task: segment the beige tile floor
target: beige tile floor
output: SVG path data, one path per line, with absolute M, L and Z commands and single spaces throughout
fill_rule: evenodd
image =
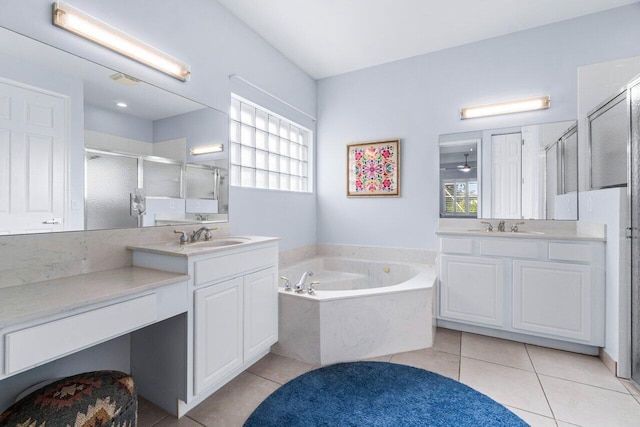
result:
M 429 370 L 455 379 L 476 389 L 504 405 L 534 427 L 563 427 L 578 426 L 611 427 L 640 426 L 640 392 L 631 384 L 612 375 L 598 358 L 477 335 L 444 329 L 438 329 L 434 346 L 428 349 L 390 355 L 371 359 L 407 365 Z M 273 354 L 269 354 L 195 408 L 184 417 L 178 420 L 147 401 L 141 400 L 139 412 L 139 427 L 169 427 L 173 426 L 188 427 L 241 426 L 257 406 L 270 394 L 289 380 L 318 367 Z

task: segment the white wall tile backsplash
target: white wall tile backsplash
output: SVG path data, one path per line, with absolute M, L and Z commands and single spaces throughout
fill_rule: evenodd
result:
M 106 230 L 26 235 L 0 236 L 0 288 L 93 272 L 130 266 L 132 265 L 132 256 L 130 251 L 126 249 L 126 245 L 137 245 L 177 239 L 177 235 L 173 233 L 175 226 Z M 230 223 L 219 223 L 214 236 L 224 236 L 229 234 Z M 182 227 L 186 232 L 196 228 L 197 224 Z

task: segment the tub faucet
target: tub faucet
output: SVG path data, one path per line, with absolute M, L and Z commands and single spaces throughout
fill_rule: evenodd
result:
M 315 295 L 315 290 L 314 286 L 316 286 L 320 284 L 320 282 L 318 281 L 312 281 L 309 286 L 308 293 L 310 295 Z
M 309 271 L 305 271 L 298 282 L 295 286 L 294 289 L 296 293 L 304 293 L 305 289 L 304 290 L 305 281 L 308 276 L 313 276 L 313 272 Z
M 504 232 L 505 230 L 505 221 L 503 220 L 501 220 L 498 225 L 498 232 Z

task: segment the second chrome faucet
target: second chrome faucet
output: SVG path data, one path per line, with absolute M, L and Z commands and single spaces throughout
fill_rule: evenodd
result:
M 181 234 L 179 242 L 183 245 L 190 243 L 194 243 L 199 242 L 204 231 L 204 241 L 212 241 L 213 237 L 212 231 L 218 229 L 216 228 L 211 229 L 204 226 L 196 230 L 195 230 L 188 236 L 186 232 L 179 230 L 174 230 L 174 233 Z
M 292 290 L 299 294 L 305 293 L 305 291 L 310 295 L 315 295 L 314 285 L 318 285 L 320 282 L 316 281 L 311 282 L 307 289 L 305 289 L 305 284 L 307 277 L 313 276 L 313 272 L 309 271 L 304 271 L 299 281 L 292 287 L 290 280 L 286 276 L 281 276 L 281 279 L 285 281 L 285 291 L 289 292 Z

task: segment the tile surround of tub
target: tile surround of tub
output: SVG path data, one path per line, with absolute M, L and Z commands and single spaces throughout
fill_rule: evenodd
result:
M 123 229 L 69 232 L 59 233 L 0 236 L 0 288 L 100 271 L 132 266 L 132 254 L 125 246 L 175 240 L 176 236 L 173 232 L 175 226 Z M 217 224 L 216 236 L 229 235 L 229 223 Z
M 356 258 L 374 261 L 378 261 L 399 262 L 425 264 L 431 266 L 435 265 L 437 251 L 432 250 L 386 247 L 363 246 L 351 245 L 337 245 L 319 244 L 317 252 L 318 256 Z
M 310 245 L 279 252 L 279 266 L 281 269 L 291 265 L 293 265 L 307 259 L 316 257 L 318 254 L 318 248 L 316 244 Z

